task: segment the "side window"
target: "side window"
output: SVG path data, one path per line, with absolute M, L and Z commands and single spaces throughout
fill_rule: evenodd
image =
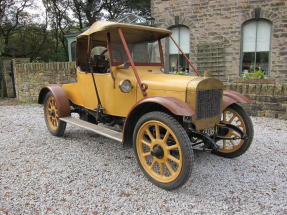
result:
M 78 38 L 77 41 L 76 46 L 77 46 L 76 50 L 77 62 L 77 66 L 79 66 L 82 71 L 87 72 L 101 73 L 105 73 L 109 72 L 110 67 L 108 54 L 106 46 L 106 44 L 93 44 L 92 48 L 90 53 L 88 53 L 88 41 L 87 37 L 81 37 L 83 38 Z
M 184 57 L 180 52 L 171 39 L 169 39 L 169 69 L 171 72 L 174 71 L 183 71 L 188 72 L 189 70 L 189 66 Z M 188 57 L 189 57 L 190 47 L 190 33 L 189 28 L 188 28 L 184 26 L 177 26 L 179 27 L 174 27 L 170 29 L 172 32 L 172 36 L 177 43 L 186 55 Z
M 81 70 L 86 72 L 89 71 L 89 57 L 87 53 L 88 46 L 88 42 L 87 37 L 77 38 L 76 49 L 76 62 L 77 66 L 79 66 Z
M 242 27 L 242 47 L 241 52 L 242 50 L 241 71 L 241 75 L 248 72 L 263 71 L 265 75 L 269 74 L 270 61 L 271 49 L 271 31 L 272 25 L 270 21 L 265 20 L 252 20 L 245 23 Z

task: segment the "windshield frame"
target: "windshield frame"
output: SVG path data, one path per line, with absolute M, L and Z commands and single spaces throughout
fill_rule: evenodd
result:
M 163 68 L 164 64 L 163 49 L 162 50 L 161 40 L 160 39 L 153 41 L 158 43 L 159 54 L 160 56 L 160 62 L 150 62 L 152 63 L 146 62 L 133 62 L 135 66 L 162 66 Z M 111 41 L 109 38 L 108 42 L 108 46 L 109 48 L 110 58 L 111 66 L 118 66 L 126 63 L 127 64 L 131 66 L 131 62 L 124 62 L 114 61 L 113 57 L 113 51 L 112 46 L 113 46 Z M 125 54 L 127 53 L 125 52 L 124 52 Z M 128 41 L 127 42 L 128 44 Z

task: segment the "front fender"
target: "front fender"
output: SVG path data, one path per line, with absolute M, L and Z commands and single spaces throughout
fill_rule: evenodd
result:
M 241 102 L 239 103 L 251 104 L 251 101 L 245 96 L 235 91 L 228 90 L 224 90 L 223 93 L 223 100 L 222 111 L 224 110 L 230 105 L 234 103 Z
M 157 96 L 159 97 L 151 97 L 145 98 L 141 100 L 134 106 L 130 112 L 130 113 L 136 108 L 142 104 L 147 103 L 155 103 L 161 105 L 167 109 L 172 113 L 176 115 L 183 116 L 191 116 L 195 113 L 187 103 L 183 102 L 183 101 L 173 97 L 161 97 Z
M 130 111 L 125 121 L 125 122 L 123 130 L 123 142 L 124 146 L 128 146 L 133 144 L 132 143 L 133 130 L 139 118 L 143 115 L 148 112 L 155 111 L 160 111 L 165 110 L 175 115 L 180 116 L 191 116 L 195 113 L 188 104 L 176 98 L 172 97 L 148 97 L 139 101 Z
M 55 98 L 56 102 L 56 106 L 59 112 L 59 114 L 58 112 L 59 117 L 66 117 L 71 115 L 70 112 L 70 104 L 67 96 L 66 95 L 66 94 L 61 86 L 56 84 L 48 84 L 42 88 L 39 94 L 38 101 L 39 104 L 43 104 L 46 96 L 48 92 L 51 92 Z

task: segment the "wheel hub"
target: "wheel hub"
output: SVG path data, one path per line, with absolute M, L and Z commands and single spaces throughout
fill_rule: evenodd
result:
M 161 146 L 157 144 L 157 145 L 154 146 L 152 152 L 151 150 L 151 155 L 159 159 L 163 158 L 164 156 L 164 151 Z
M 51 113 L 50 111 L 50 115 L 53 117 L 55 117 L 55 111 L 52 111 Z

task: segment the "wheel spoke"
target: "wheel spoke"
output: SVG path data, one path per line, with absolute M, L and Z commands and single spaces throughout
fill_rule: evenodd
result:
M 173 156 L 171 155 L 169 155 L 168 158 L 169 159 L 178 164 L 180 163 L 180 160 L 179 160 Z
M 230 142 L 234 147 L 235 145 L 235 144 L 234 140 L 230 140 Z
M 52 125 L 55 126 L 55 122 L 53 118 L 52 119 L 51 117 Z
M 160 173 L 161 176 L 165 175 L 164 174 L 163 167 L 163 163 L 159 163 Z
M 146 157 L 152 154 L 150 153 L 152 152 L 147 152 L 142 154 L 144 155 L 142 156 Z
M 233 116 L 226 122 L 229 123 L 230 123 L 230 125 L 236 116 L 234 113 Z
M 243 131 L 244 129 L 244 125 L 241 124 L 236 127 L 241 128 L 242 128 Z
M 153 158 L 152 162 L 150 166 L 150 169 L 154 169 L 153 168 L 156 162 L 154 158 Z
M 226 140 L 223 140 L 223 149 L 227 148 L 226 147 Z
M 153 135 L 151 133 L 148 127 L 145 131 L 146 133 L 149 137 L 152 142 L 154 139 L 155 139 Z
M 164 144 L 165 142 L 166 144 L 169 137 L 170 134 L 168 130 L 167 129 L 164 137 L 163 140 Z
M 171 175 L 175 174 L 174 173 L 174 171 L 169 162 L 167 162 L 169 161 L 165 162 L 165 164 L 167 168 Z
M 146 145 L 150 148 L 151 146 L 151 144 L 146 141 L 142 139 L 141 142 L 142 143 Z
M 233 135 L 236 137 L 241 138 L 241 136 L 237 133 L 233 132 L 232 136 Z
M 175 145 L 168 146 L 167 149 L 170 150 L 178 149 L 179 145 L 180 144 L 173 144 Z
M 155 127 L 156 139 L 160 139 L 160 132 L 159 125 L 156 124 Z

